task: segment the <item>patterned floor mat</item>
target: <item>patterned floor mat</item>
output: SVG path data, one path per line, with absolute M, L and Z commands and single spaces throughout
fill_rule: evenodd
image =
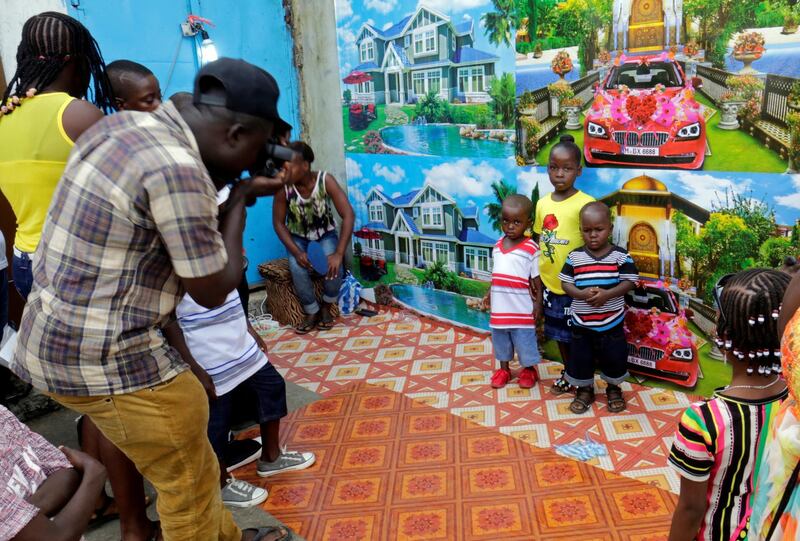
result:
M 382 386 L 433 407 L 441 409 L 531 444 L 545 448 L 581 441 L 587 436 L 608 446 L 609 455 L 590 462 L 601 468 L 678 493 L 679 479 L 665 463 L 679 416 L 690 403 L 689 397 L 683 393 L 623 383 L 628 410 L 619 414 L 608 414 L 602 381 L 597 380 L 597 400 L 586 415 L 573 415 L 568 408 L 571 398 L 552 396 L 548 390 L 552 381 L 560 375 L 561 364 L 545 362 L 539 366 L 540 382 L 531 390 L 520 389 L 513 380 L 505 389 L 495 390 L 488 385 L 494 367 L 491 340 L 487 337 L 417 316 L 409 312 L 391 309 L 373 318 L 352 317 L 330 331 L 297 337 L 291 330 L 280 330 L 267 336 L 271 361 L 287 379 L 326 396 L 337 392 L 354 382 L 365 382 Z
M 319 459 L 311 469 L 263 479 L 256 476 L 254 463 L 237 471 L 236 476 L 268 488 L 270 495 L 263 508 L 310 540 L 341 541 L 378 540 L 573 540 L 577 528 L 583 529 L 582 540 L 666 540 L 676 498 L 672 493 L 558 455 L 551 450 L 536 447 L 376 385 L 348 382 L 327 397 L 289 414 L 282 429 L 288 448 L 314 451 Z

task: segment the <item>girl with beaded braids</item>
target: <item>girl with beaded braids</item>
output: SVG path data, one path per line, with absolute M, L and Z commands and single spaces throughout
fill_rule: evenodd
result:
M 754 495 L 755 476 L 763 464 L 764 442 L 774 423 L 782 402 L 787 396 L 786 384 L 780 373 L 780 339 L 778 324 L 782 301 L 791 277 L 783 272 L 765 269 L 752 269 L 721 277 L 714 289 L 714 298 L 718 307 L 717 341 L 733 371 L 731 384 L 717 390 L 709 401 L 692 404 L 682 416 L 669 457 L 670 464 L 681 477 L 680 496 L 673 518 L 669 540 L 738 540 L 747 538 Z
M 16 56 L 17 68 L 0 102 L 0 189 L 11 205 L 18 225 L 14 244 L 13 271 L 14 283 L 23 299 L 27 299 L 33 280 L 32 263 L 52 197 L 74 143 L 82 133 L 114 109 L 114 98 L 100 51 L 94 38 L 80 22 L 62 13 L 46 12 L 29 18 L 24 25 Z M 79 425 L 80 440 L 85 451 L 101 461 L 108 471 L 115 499 L 102 494 L 92 521 L 104 521 L 119 514 L 123 541 L 138 541 L 155 538 L 159 531 L 158 525 L 147 518 L 142 478 L 131 461 L 105 437 L 87 417 Z M 84 100 L 88 93 L 94 104 Z

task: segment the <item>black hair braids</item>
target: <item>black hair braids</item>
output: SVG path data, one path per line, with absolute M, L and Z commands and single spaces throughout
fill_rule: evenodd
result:
M 7 107 L 10 97 L 15 105 L 33 89 L 37 91 L 46 87 L 54 81 L 67 63 L 72 60 L 83 59 L 86 63 L 92 79 L 87 98 L 106 113 L 114 110 L 113 92 L 106 73 L 106 67 L 97 43 L 83 24 L 75 19 L 64 14 L 55 12 L 45 12 L 28 19 L 23 27 L 21 40 L 17 52 L 17 69 L 10 81 L 0 104 Z
M 777 320 L 783 297 L 791 278 L 787 273 L 769 269 L 750 269 L 735 274 L 725 284 L 721 294 L 720 305 L 721 316 L 718 318 L 717 329 L 718 340 L 717 344 L 732 352 L 738 359 L 749 362 L 748 374 L 752 372 L 752 368 L 762 374 L 769 374 L 780 369 L 780 337 L 777 328 Z

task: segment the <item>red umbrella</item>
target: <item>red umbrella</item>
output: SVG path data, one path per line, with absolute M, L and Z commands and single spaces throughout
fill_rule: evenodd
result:
M 354 233 L 354 237 L 355 236 L 362 239 L 371 240 L 381 240 L 381 235 L 377 232 L 372 230 L 365 227 L 363 227 Z
M 344 84 L 359 84 L 367 82 L 372 80 L 372 78 L 369 74 L 359 71 L 352 71 L 348 76 L 343 79 Z

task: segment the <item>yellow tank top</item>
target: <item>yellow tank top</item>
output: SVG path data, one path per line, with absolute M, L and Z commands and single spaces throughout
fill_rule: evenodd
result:
M 34 252 L 39 242 L 47 212 L 54 192 L 65 167 L 68 156 L 74 144 L 64 130 L 62 120 L 64 111 L 74 98 L 65 93 L 43 93 L 27 100 L 10 115 L 0 115 L 0 190 L 8 200 L 16 215 L 18 226 L 14 245 L 23 252 Z

